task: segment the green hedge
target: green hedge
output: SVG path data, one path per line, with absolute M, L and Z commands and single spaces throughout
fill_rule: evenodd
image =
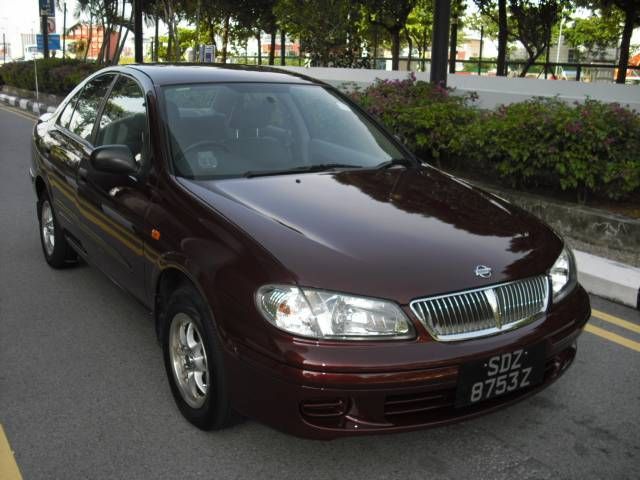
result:
M 67 94 L 79 83 L 90 74 L 100 69 L 101 66 L 91 63 L 86 63 L 78 60 L 50 58 L 37 60 L 38 85 L 39 91 L 63 96 Z M 0 83 L 15 87 L 35 91 L 35 85 L 34 64 L 32 60 L 25 62 L 12 62 L 0 67 Z
M 540 188 L 574 192 L 579 201 L 584 202 L 589 195 L 612 200 L 624 200 L 640 194 L 640 114 L 619 105 L 590 100 L 572 105 L 556 99 L 534 99 L 501 107 L 494 111 L 482 111 L 473 106 L 474 97 L 451 95 L 449 90 L 423 82 L 418 82 L 412 77 L 403 81 L 379 81 L 364 90 L 352 92 L 351 96 L 404 140 L 419 156 L 444 168 L 480 173 L 484 178 L 493 177 L 503 184 L 514 188 Z

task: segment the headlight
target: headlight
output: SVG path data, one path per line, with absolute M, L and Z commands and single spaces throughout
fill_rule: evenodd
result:
M 565 247 L 549 271 L 548 275 L 549 275 L 551 283 L 553 297 L 554 301 L 558 300 L 564 296 L 573 286 L 576 282 L 576 274 L 575 261 L 572 253 L 569 249 Z
M 398 306 L 393 303 L 381 300 L 352 296 L 338 293 L 292 286 L 268 285 L 260 288 L 255 295 L 258 308 L 268 321 L 277 327 L 295 335 L 321 339 L 366 340 L 403 339 L 414 337 L 414 331 L 410 322 Z

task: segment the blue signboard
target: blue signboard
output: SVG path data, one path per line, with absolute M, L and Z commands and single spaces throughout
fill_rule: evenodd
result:
M 47 16 L 54 17 L 55 15 L 55 0 L 39 0 L 39 6 L 40 16 Z
M 49 50 L 61 50 L 60 34 L 48 34 L 48 46 Z M 44 52 L 44 43 L 42 34 L 37 34 L 36 38 L 37 42 L 37 48 L 39 52 Z

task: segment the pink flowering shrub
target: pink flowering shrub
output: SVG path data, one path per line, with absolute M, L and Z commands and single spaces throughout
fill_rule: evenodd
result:
M 500 182 L 513 187 L 542 187 L 575 192 L 579 201 L 584 202 L 589 195 L 616 200 L 621 200 L 640 193 L 640 114 L 619 105 L 590 100 L 572 105 L 556 99 L 535 99 L 498 108 L 493 111 L 481 111 L 473 106 L 475 95 L 452 95 L 450 90 L 417 80 L 412 76 L 405 80 L 380 81 L 361 91 L 352 92 L 351 97 L 381 121 L 419 156 L 447 169 L 453 167 L 458 171 L 481 172 L 484 176 L 492 175 Z
M 385 125 L 419 156 L 429 161 L 434 160 L 440 165 L 450 165 L 462 156 L 464 133 L 470 124 L 475 121 L 479 111 L 469 106 L 476 98 L 472 95 L 463 96 L 451 95 L 451 91 L 438 85 L 416 80 L 414 73 L 404 80 L 379 80 L 374 84 L 363 90 L 357 90 L 351 93 L 351 97 L 369 112 L 380 119 Z
M 609 104 L 593 100 L 571 105 L 556 99 L 537 99 L 501 107 L 495 111 L 484 113 L 468 134 L 467 145 L 470 159 L 495 169 L 502 179 L 515 187 L 522 186 L 534 187 L 541 186 L 576 192 L 580 202 L 590 194 L 615 200 L 624 198 L 640 188 L 640 115 L 617 104 Z

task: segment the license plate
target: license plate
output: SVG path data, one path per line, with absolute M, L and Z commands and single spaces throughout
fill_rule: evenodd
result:
M 545 359 L 545 344 L 540 344 L 496 355 L 480 361 L 465 364 L 460 368 L 456 397 L 456 407 L 460 407 L 478 403 L 487 400 L 538 384 L 543 380 Z

